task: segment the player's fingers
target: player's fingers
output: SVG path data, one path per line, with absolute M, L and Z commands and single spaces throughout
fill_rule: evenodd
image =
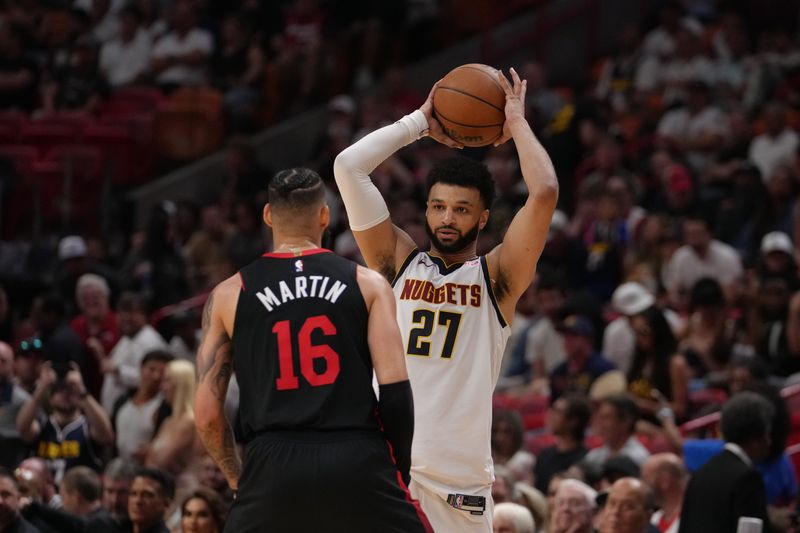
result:
M 524 102 L 525 100 L 527 89 L 527 80 L 523 80 L 522 83 L 522 87 L 520 93 L 520 100 Z
M 513 90 L 508 80 L 500 68 L 497 71 L 498 79 L 502 89 L 503 89 L 507 96 L 509 95 L 513 95 Z
M 513 83 L 515 90 L 521 85 L 521 81 L 519 76 L 515 69 L 513 67 L 509 69 L 512 77 Z

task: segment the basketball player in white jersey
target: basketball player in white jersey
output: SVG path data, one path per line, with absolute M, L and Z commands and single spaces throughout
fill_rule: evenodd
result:
M 461 146 L 446 135 L 432 114 L 432 91 L 422 108 L 364 137 L 336 157 L 334 170 L 353 233 L 368 266 L 380 272 L 393 283 L 399 324 L 407 352 L 406 360 L 416 408 L 414 441 L 412 447 L 411 494 L 420 501 L 436 532 L 491 532 L 493 467 L 490 448 L 491 400 L 516 303 L 533 279 L 558 196 L 558 184 L 552 163 L 524 118 L 525 84 L 512 68 L 513 87 L 500 71 L 497 78 L 506 93 L 505 124 L 497 145 L 513 138 L 529 194 L 525 205 L 516 213 L 501 244 L 485 256 L 476 256 L 477 235 L 487 224 L 495 187 L 486 166 L 462 157 L 438 163 L 429 173 L 426 224 L 431 243 L 430 251 L 419 252 L 413 240 L 401 229 L 393 225 L 384 199 L 369 178 L 369 173 L 400 148 L 427 135 L 451 147 Z

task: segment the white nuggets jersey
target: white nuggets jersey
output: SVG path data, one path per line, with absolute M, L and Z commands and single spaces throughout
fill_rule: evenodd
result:
M 415 481 L 444 496 L 456 489 L 463 493 L 475 493 L 491 485 L 494 476 L 490 445 L 492 414 L 491 396 L 499 375 L 502 356 L 510 331 L 496 303 L 490 282 L 485 257 L 476 258 L 459 265 L 445 265 L 443 259 L 415 250 L 406 260 L 393 283 L 397 304 L 397 317 L 406 350 L 406 363 L 413 390 L 415 413 L 415 428 L 412 449 L 412 476 Z

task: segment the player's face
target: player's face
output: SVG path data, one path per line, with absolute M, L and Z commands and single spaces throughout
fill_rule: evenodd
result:
M 427 205 L 426 216 L 426 230 L 433 246 L 437 251 L 445 253 L 455 253 L 461 251 L 476 242 L 479 231 L 485 226 L 488 219 L 488 211 L 484 207 L 478 189 L 438 183 L 430 189 Z

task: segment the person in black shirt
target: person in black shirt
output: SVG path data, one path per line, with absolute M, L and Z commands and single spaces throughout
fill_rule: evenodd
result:
M 413 404 L 400 333 L 395 318 L 395 298 L 387 281 L 378 274 L 319 247 L 330 216 L 325 200 L 325 188 L 319 175 L 305 168 L 280 171 L 269 184 L 269 203 L 263 208 L 264 220 L 273 230 L 274 249 L 217 286 L 206 301 L 202 322 L 204 337 L 197 355 L 198 385 L 195 401 L 195 423 L 202 441 L 237 494 L 225 531 L 431 532 L 427 519 L 407 491 L 413 430 Z M 234 369 L 241 389 L 238 426 L 246 446 L 244 462 L 237 456 L 232 429 L 222 411 L 229 381 Z M 373 368 L 380 387 L 380 402 L 376 401 L 372 386 Z
M 548 423 L 556 441 L 555 445 L 542 450 L 538 456 L 534 470 L 534 480 L 536 488 L 546 494 L 551 478 L 556 474 L 564 471 L 582 459 L 587 452 L 583 444 L 585 430 L 589 421 L 591 413 L 589 403 L 581 396 L 567 395 L 555 401 L 550 410 Z
M 13 109 L 26 112 L 30 112 L 34 110 L 37 104 L 38 96 L 39 70 L 35 61 L 26 55 L 24 40 L 24 30 L 15 24 L 0 24 L 0 109 Z
M 0 532 L 5 533 L 40 533 L 40 530 L 34 527 L 21 516 L 19 511 L 20 505 L 20 494 L 17 482 L 13 476 L 4 469 L 0 469 Z

